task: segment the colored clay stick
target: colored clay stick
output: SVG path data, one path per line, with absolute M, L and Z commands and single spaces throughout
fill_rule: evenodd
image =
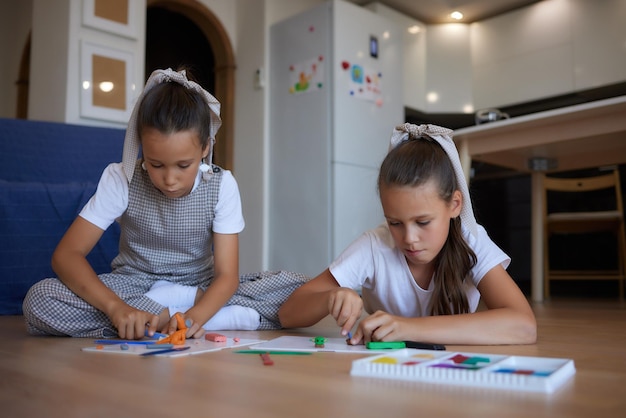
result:
M 166 353 L 173 352 L 183 351 L 191 348 L 190 346 L 186 346 L 184 347 L 172 348 L 168 349 L 160 350 L 149 351 L 145 353 L 141 354 L 141 356 L 149 356 Z
M 426 343 L 411 341 L 404 341 L 406 348 L 424 349 L 427 350 L 446 350 L 446 346 L 439 344 L 434 344 Z
M 405 342 L 401 341 L 383 342 L 378 341 L 376 342 L 372 341 L 365 344 L 368 349 L 395 349 L 406 348 L 406 346 Z
M 156 332 L 151 336 L 149 334 L 147 328 L 144 335 L 144 336 L 153 339 L 159 339 L 168 337 L 168 334 L 167 334 Z
M 227 337 L 223 335 L 216 333 L 209 333 L 205 334 L 205 339 L 209 341 L 218 342 L 225 342 L 227 341 Z
M 301 351 L 286 351 L 276 350 L 270 351 L 266 350 L 245 349 L 233 351 L 233 353 L 244 354 L 263 354 L 265 353 L 275 355 L 311 355 L 311 352 Z
M 262 360 L 264 365 L 273 365 L 274 363 L 272 359 L 270 357 L 269 353 L 265 352 L 266 353 L 261 353 L 260 356 Z
M 147 345 L 146 348 L 149 349 L 155 349 L 159 350 L 160 349 L 165 349 L 172 348 L 175 346 L 172 344 L 164 343 L 166 344 L 159 344 Z
M 127 340 L 103 339 L 101 340 L 96 340 L 95 339 L 94 344 L 101 345 L 113 345 L 118 344 L 139 345 L 150 345 L 155 344 L 155 341 L 132 340 Z

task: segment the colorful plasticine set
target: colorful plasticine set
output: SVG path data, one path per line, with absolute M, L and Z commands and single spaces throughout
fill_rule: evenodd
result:
M 495 355 L 460 352 L 455 352 L 409 349 L 400 349 L 387 354 L 382 354 L 354 361 L 351 370 L 351 376 L 365 376 L 395 379 L 477 386 L 493 388 L 552 393 L 575 373 L 574 362 L 569 359 Z
M 344 338 L 335 338 L 295 336 L 282 336 L 271 340 L 241 339 L 236 336 L 210 333 L 203 339 L 186 340 L 181 345 L 161 344 L 157 338 L 134 341 L 112 340 L 96 340 L 96 346 L 86 347 L 82 351 L 157 357 L 177 357 L 248 346 L 248 350 L 233 350 L 234 353 L 260 354 L 264 365 L 274 365 L 269 354 L 283 354 L 287 355 L 310 354 L 317 352 L 365 353 L 373 355 L 352 361 L 351 376 L 360 376 L 448 384 L 549 393 L 553 392 L 575 374 L 574 363 L 572 359 L 498 355 L 448 351 L 442 346 L 432 345 L 436 349 L 402 348 L 423 345 L 409 342 L 398 342 L 363 345 L 349 345 Z

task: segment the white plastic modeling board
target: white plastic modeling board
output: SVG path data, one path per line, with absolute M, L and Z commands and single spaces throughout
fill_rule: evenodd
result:
M 184 346 L 190 348 L 183 351 L 171 351 L 166 353 L 150 355 L 150 357 L 179 357 L 193 355 L 230 348 L 244 347 L 266 341 L 255 339 L 246 339 L 242 338 L 237 341 L 232 337 L 228 337 L 225 342 L 214 342 L 203 339 L 186 339 Z M 148 352 L 155 352 L 160 350 L 146 348 L 146 345 L 138 344 L 128 344 L 122 349 L 122 344 L 99 344 L 93 346 L 82 348 L 83 351 L 105 353 L 140 356 Z M 175 348 L 182 346 L 174 346 Z
M 552 392 L 575 374 L 574 362 L 570 359 L 496 355 L 472 353 L 410 349 L 401 349 L 390 352 L 353 361 L 351 371 L 351 375 L 452 384 L 476 386 L 505 389 L 541 392 Z
M 369 349 L 364 345 L 348 345 L 345 338 L 323 338 L 324 342 L 323 347 L 317 347 L 314 341 L 316 337 L 304 336 L 282 336 L 262 343 L 253 345 L 251 348 L 256 350 L 281 351 L 325 352 L 365 353 L 375 354 L 392 351 L 389 349 Z

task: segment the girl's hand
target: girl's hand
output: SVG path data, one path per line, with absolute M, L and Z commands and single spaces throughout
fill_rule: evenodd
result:
M 114 326 L 117 330 L 118 334 L 121 339 L 140 339 L 144 337 L 146 330 L 146 324 L 159 324 L 159 319 L 158 315 L 136 309 L 124 303 L 117 307 L 110 318 Z
M 187 339 L 188 338 L 202 338 L 206 332 L 206 330 L 197 322 L 190 317 L 191 316 L 184 315 L 185 320 L 187 321 L 191 321 L 191 326 L 188 326 L 186 334 Z
M 205 334 L 205 330 L 201 326 L 200 324 L 193 320 L 193 318 L 185 313 L 178 313 L 182 319 L 182 323 L 180 323 L 180 320 L 176 318 L 176 312 L 170 319 L 167 327 L 165 333 L 171 335 L 176 331 L 180 329 L 186 328 L 187 330 L 185 334 L 185 338 L 201 338 Z
M 354 290 L 347 288 L 339 287 L 330 291 L 328 302 L 328 308 L 329 314 L 333 316 L 337 323 L 342 328 L 341 333 L 345 337 L 360 317 L 363 307 L 363 303 L 361 297 Z
M 372 341 L 402 341 L 407 339 L 405 332 L 407 318 L 397 316 L 381 311 L 377 311 L 361 321 L 351 341 L 356 345 L 362 340 L 366 343 Z

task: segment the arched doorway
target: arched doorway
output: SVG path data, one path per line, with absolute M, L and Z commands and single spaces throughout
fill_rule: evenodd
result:
M 202 31 L 190 20 L 181 14 L 157 7 L 149 7 L 146 14 L 145 61 L 145 71 L 144 76 L 146 80 L 154 70 L 170 67 L 174 69 L 184 67 L 203 88 L 214 94 L 215 90 L 215 62 L 212 48 Z M 162 30 L 166 27 L 170 30 Z
M 211 64 L 213 67 L 209 74 L 194 74 L 202 86 L 206 88 L 221 102 L 221 111 L 222 125 L 217 135 L 214 156 L 215 163 L 229 170 L 233 170 L 234 85 L 234 75 L 235 67 L 234 56 L 228 35 L 221 23 L 211 11 L 195 0 L 147 0 L 148 11 L 153 11 L 159 14 L 168 13 L 180 23 L 190 22 L 194 24 L 195 28 L 184 28 L 192 32 L 196 30 L 203 35 L 210 49 L 203 52 L 199 50 L 196 62 L 184 62 L 193 68 Z M 175 30 L 170 21 L 166 26 L 160 28 L 160 32 L 167 34 Z M 146 54 L 148 54 L 153 45 L 147 45 L 150 41 L 146 39 Z M 177 66 L 183 62 L 176 62 L 168 66 Z M 146 67 L 148 74 L 152 69 Z M 147 63 L 151 57 L 146 57 Z M 152 28 L 149 30 L 156 30 L 159 28 Z M 158 24 L 156 18 L 154 22 Z M 207 54 L 212 56 L 207 58 Z

